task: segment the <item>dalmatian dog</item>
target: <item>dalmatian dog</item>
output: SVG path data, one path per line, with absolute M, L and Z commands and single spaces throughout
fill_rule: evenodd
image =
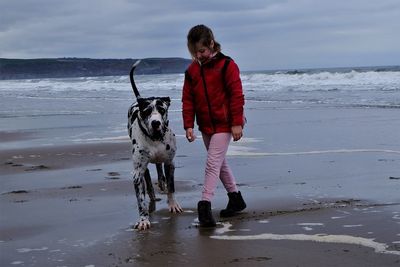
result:
M 158 186 L 161 191 L 167 193 L 167 199 L 169 211 L 173 213 L 179 213 L 183 211 L 180 205 L 175 199 L 174 194 L 175 190 L 174 185 L 174 170 L 175 172 L 174 158 L 176 151 L 176 136 L 168 126 L 168 109 L 170 105 L 170 97 L 153 97 L 145 98 L 141 97 L 136 87 L 133 77 L 134 70 L 141 61 L 137 61 L 133 66 L 130 72 L 130 79 L 133 90 L 138 101 L 131 105 L 128 112 L 128 131 L 133 147 L 132 151 L 133 165 L 133 179 L 139 212 L 140 220 L 135 224 L 134 228 L 140 230 L 145 230 L 150 228 L 149 214 L 155 210 L 155 203 L 156 199 L 148 166 L 149 162 L 155 164 L 158 176 Z M 146 192 L 150 200 L 149 205 L 146 199 Z

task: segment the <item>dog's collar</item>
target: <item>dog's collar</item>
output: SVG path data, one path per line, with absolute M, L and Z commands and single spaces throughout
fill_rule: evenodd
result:
M 150 135 L 141 123 L 141 120 L 138 120 L 138 124 L 141 130 L 145 135 L 146 136 L 152 140 L 155 141 L 153 137 L 151 136 Z

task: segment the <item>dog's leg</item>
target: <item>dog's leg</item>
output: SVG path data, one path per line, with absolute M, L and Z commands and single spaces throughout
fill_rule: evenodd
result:
M 174 162 L 169 162 L 171 163 L 165 163 L 164 166 L 165 174 L 167 182 L 168 197 L 168 201 L 169 211 L 173 213 L 178 213 L 183 212 L 183 210 L 177 201 L 175 200 L 174 195 L 175 190 L 174 181 L 174 173 L 175 169 Z
M 156 163 L 156 166 L 158 178 L 158 186 L 160 190 L 162 193 L 166 193 L 167 188 L 166 183 L 166 178 L 164 174 L 163 168 L 162 167 L 162 163 Z
M 150 228 L 149 211 L 146 202 L 145 193 L 146 195 L 146 184 L 144 176 L 147 165 L 142 162 L 134 162 L 133 180 L 135 192 L 136 194 L 139 213 L 140 218 L 138 222 L 135 224 L 134 228 L 140 230 L 144 230 Z
M 144 178 L 145 178 L 147 192 L 149 196 L 150 200 L 149 205 L 149 213 L 152 213 L 156 208 L 156 199 L 154 190 L 151 179 L 151 176 L 148 168 L 147 168 L 144 174 Z

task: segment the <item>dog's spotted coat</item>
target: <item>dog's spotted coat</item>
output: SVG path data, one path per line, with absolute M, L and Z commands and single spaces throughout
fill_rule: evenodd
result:
M 174 162 L 174 158 L 176 151 L 176 140 L 175 135 L 168 126 L 168 109 L 170 105 L 170 97 L 158 97 L 142 98 L 137 91 L 133 78 L 133 71 L 137 64 L 135 64 L 131 71 L 131 80 L 132 86 L 137 97 L 137 102 L 130 106 L 128 113 L 128 131 L 133 147 L 132 151 L 133 165 L 133 179 L 139 212 L 140 219 L 135 225 L 135 229 L 144 230 L 150 228 L 149 214 L 155 210 L 155 203 L 156 199 L 147 164 L 152 163 L 156 164 L 158 179 L 158 185 L 161 191 L 167 192 L 169 210 L 174 213 L 182 212 L 182 209 L 174 197 L 174 173 L 175 169 Z M 146 198 L 146 191 L 150 199 L 149 206 Z

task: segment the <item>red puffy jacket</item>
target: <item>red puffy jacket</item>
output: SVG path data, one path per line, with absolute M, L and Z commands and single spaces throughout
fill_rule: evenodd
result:
M 239 69 L 236 63 L 231 59 L 219 52 L 215 57 L 201 66 L 197 61 L 193 61 L 185 73 L 185 78 L 182 97 L 182 105 L 183 123 L 185 129 L 194 127 L 195 118 L 201 132 L 209 135 L 221 132 L 231 132 L 231 126 L 244 125 L 244 98 Z M 224 70 L 225 60 L 229 60 Z

